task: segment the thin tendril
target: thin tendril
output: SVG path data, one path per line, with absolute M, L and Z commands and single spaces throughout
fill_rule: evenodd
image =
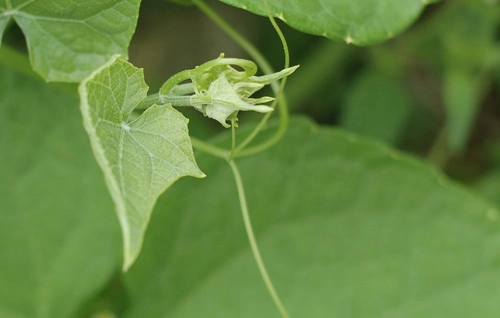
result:
M 190 78 L 193 74 L 193 70 L 189 69 L 191 70 L 186 70 L 178 73 L 169 78 L 162 86 L 160 89 L 160 97 L 159 95 L 160 100 L 162 99 L 162 95 L 166 95 L 169 94 L 172 89 L 178 84 Z
M 231 119 L 231 129 L 232 141 L 230 154 L 228 160 L 230 161 L 233 159 L 235 150 L 236 148 L 236 118 L 234 117 L 232 118 Z
M 242 151 L 244 146 L 251 142 L 253 139 L 264 126 L 269 118 L 271 113 L 267 113 L 248 138 L 243 143 L 243 147 L 235 147 L 236 142 L 235 129 L 235 119 L 232 120 L 232 146 L 228 157 L 226 158 L 233 172 L 236 183 L 240 205 L 245 226 L 251 249 L 263 280 L 276 306 L 280 312 L 283 318 L 288 318 L 289 316 L 275 289 L 266 269 L 259 250 L 254 234 L 250 219 L 242 180 L 237 166 L 233 159 L 234 156 L 240 156 L 245 153 Z M 256 48 L 228 24 L 209 7 L 200 0 L 192 0 L 196 5 L 244 49 L 267 75 L 274 72 L 268 62 Z M 281 86 L 274 82 L 270 84 L 276 96 L 280 100 L 278 104 L 280 112 L 280 126 L 276 134 L 270 139 L 262 144 L 247 150 L 248 153 L 253 153 L 264 149 L 272 145 L 282 137 L 288 123 L 288 111 L 286 102 L 281 93 L 284 86 L 285 80 L 281 80 Z M 273 25 L 277 31 L 283 44 L 285 52 L 285 69 L 289 64 L 289 58 L 288 49 L 282 33 L 270 13 L 266 0 L 264 0 L 269 17 Z M 225 155 L 216 149 L 206 149 L 215 152 L 220 155 Z M 273 103 L 273 107 L 277 104 Z
M 271 114 L 271 113 L 266 114 L 263 119 L 254 130 L 238 147 L 236 156 L 239 157 L 246 156 L 260 152 L 270 147 L 280 140 L 286 131 L 288 124 L 289 117 L 288 108 L 288 104 L 283 93 L 287 78 L 286 77 L 281 80 L 279 88 L 276 94 L 276 101 L 278 104 L 280 116 L 280 121 L 278 131 L 269 139 L 261 144 L 248 149 L 244 149 L 256 136 L 260 130 L 264 127 Z M 289 49 L 285 38 L 281 30 L 277 24 L 270 11 L 267 0 L 264 0 L 267 14 L 270 21 L 278 35 L 282 43 L 283 47 L 285 61 L 284 68 L 288 68 L 290 64 Z
M 226 21 L 211 8 L 201 0 L 192 0 L 193 3 L 203 12 L 217 25 L 245 51 L 257 64 L 265 74 L 269 74 L 274 73 L 274 71 L 264 56 L 249 41 L 238 32 L 231 27 Z M 272 84 L 275 94 L 278 88 L 277 84 Z
M 230 157 L 230 153 L 228 150 L 215 146 L 212 144 L 205 142 L 194 137 L 191 137 L 191 142 L 194 149 L 198 150 L 222 159 L 226 160 Z
M 260 253 L 254 234 L 249 215 L 245 195 L 243 184 L 238 168 L 236 164 L 233 160 L 228 161 L 228 162 L 233 172 L 235 178 L 240 204 L 244 223 L 250 244 L 253 255 L 265 284 L 274 302 L 281 314 L 283 318 L 288 318 L 289 316 L 275 289 L 271 280 L 268 274 Z

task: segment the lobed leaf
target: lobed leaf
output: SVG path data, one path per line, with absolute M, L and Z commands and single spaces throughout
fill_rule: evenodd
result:
M 158 197 L 162 193 L 181 176 L 203 177 L 204 175 L 197 166 L 193 154 L 187 127 L 188 120 L 169 105 L 154 105 L 149 108 L 136 119 L 132 119 L 132 111 L 146 96 L 148 88 L 144 81 L 142 71 L 115 55 L 110 61 L 94 72 L 80 84 L 79 89 L 84 126 L 89 136 L 94 154 L 104 174 L 107 185 L 114 202 L 122 230 L 124 249 L 124 260 L 123 269 L 127 270 L 136 259 L 140 251 L 144 234 L 153 208 Z
M 267 0 L 272 15 L 282 20 L 290 26 L 300 31 L 316 35 L 321 35 L 333 40 L 340 40 L 362 46 L 377 43 L 393 37 L 405 29 L 416 20 L 426 4 L 437 1 L 407 0 L 391 0 L 377 1 L 355 0 Z M 225 3 L 266 17 L 266 8 L 264 0 L 219 0 Z
M 137 22 L 140 0 L 94 0 L 90 1 L 68 0 L 0 0 L 0 40 L 8 19 L 13 18 L 25 35 L 33 68 L 37 72 L 47 81 L 55 81 L 78 82 L 88 75 L 93 70 L 108 61 L 112 55 L 117 54 L 127 56 L 127 49 Z

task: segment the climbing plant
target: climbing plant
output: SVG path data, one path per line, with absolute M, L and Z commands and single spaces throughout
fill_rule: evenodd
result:
M 496 1 L 437 1 L 397 0 L 378 1 L 224 0 L 217 4 L 198 0 L 177 0 L 176 10 L 199 11 L 241 48 L 241 56 L 232 56 L 220 48 L 219 55 L 168 76 L 151 91 L 146 82 L 147 72 L 135 65 L 128 53 L 139 18 L 141 0 L 68 1 L 64 0 L 0 0 L 0 178 L 0 316 L 5 317 L 342 317 L 420 317 L 425 316 L 496 317 L 500 310 L 497 298 L 499 240 L 496 138 L 480 144 L 485 154 L 468 180 L 463 173 L 476 125 L 490 100 L 498 103 L 500 10 Z M 252 44 L 214 10 L 214 6 L 245 13 L 273 34 L 282 64 L 274 67 L 265 54 L 272 50 Z M 435 105 L 434 93 L 442 99 L 437 108 L 445 114 L 435 128 L 416 104 Z M 295 37 L 322 44 L 310 50 L 297 49 Z M 437 92 L 425 77 L 435 80 L 432 74 L 443 74 Z M 182 28 L 148 30 L 185 36 Z M 433 134 L 424 158 L 420 141 Z M 218 132 L 209 136 L 190 132 L 204 129 Z M 174 4 L 161 4 L 160 8 L 174 8 Z

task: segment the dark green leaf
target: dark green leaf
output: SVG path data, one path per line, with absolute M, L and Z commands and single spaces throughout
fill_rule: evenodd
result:
M 284 139 L 275 147 L 264 153 L 238 161 L 247 192 L 250 212 L 266 264 L 280 294 L 292 317 L 496 317 L 500 310 L 499 271 L 500 229 L 497 210 L 423 164 L 385 147 L 339 131 L 315 126 L 306 121 L 295 119 Z M 225 161 L 199 155 L 198 161 L 208 176 L 205 180 L 181 180 L 159 202 L 139 260 L 125 277 L 134 303 L 126 317 L 278 317 L 278 312 L 269 297 L 250 253 L 239 210 L 233 178 Z
M 119 267 L 120 259 L 119 227 L 112 212 L 113 207 L 98 167 L 94 160 L 79 116 L 77 99 L 57 90 L 1 67 L 0 72 L 0 276 L 0 317 L 70 317 L 88 297 L 99 290 Z
M 358 45 L 370 45 L 391 38 L 401 32 L 417 19 L 422 10 L 429 1 L 415 0 L 389 0 L 381 1 L 347 0 L 267 0 L 272 15 L 279 18 L 292 27 L 304 32 L 327 37 L 333 40 L 340 40 Z M 266 8 L 264 0 L 221 0 L 222 2 L 262 15 L 266 15 Z

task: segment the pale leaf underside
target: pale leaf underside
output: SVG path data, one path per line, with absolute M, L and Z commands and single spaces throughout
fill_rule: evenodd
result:
M 122 229 L 124 248 L 124 270 L 128 269 L 140 252 L 142 241 L 152 210 L 159 195 L 180 177 L 188 175 L 198 177 L 204 176 L 195 163 L 187 128 L 187 119 L 169 105 L 153 105 L 134 120 L 129 119 L 133 110 L 146 96 L 147 88 L 141 71 L 120 58 L 115 57 L 105 65 L 90 75 L 80 86 L 81 106 L 85 127 L 90 138 L 95 157 L 104 173 L 108 188 L 114 201 Z

